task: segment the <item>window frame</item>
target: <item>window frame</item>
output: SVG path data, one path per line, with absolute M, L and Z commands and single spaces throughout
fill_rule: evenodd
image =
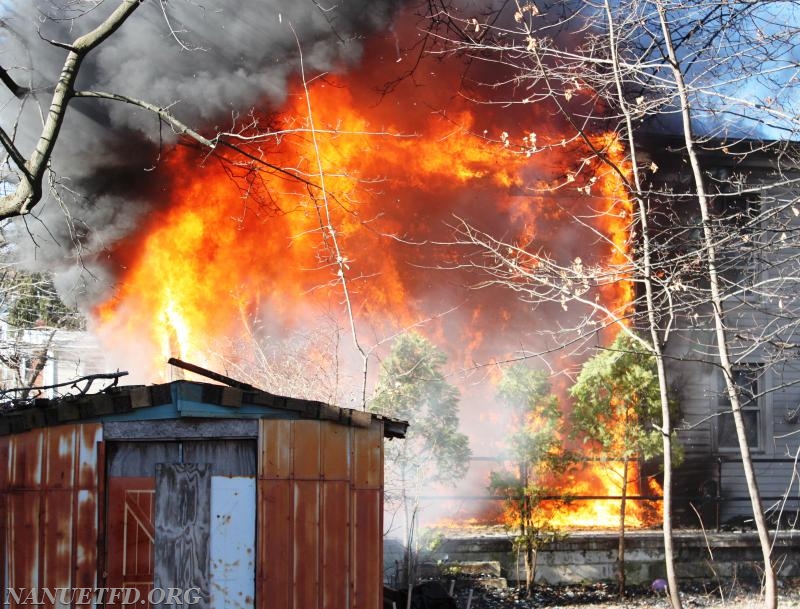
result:
M 769 439 L 772 435 L 772 413 L 769 389 L 769 368 L 762 362 L 745 362 L 733 364 L 733 372 L 735 376 L 740 373 L 751 372 L 751 377 L 749 383 L 751 397 L 742 402 L 741 409 L 743 413 L 750 412 L 756 412 L 756 444 L 749 443 L 750 450 L 756 455 L 766 455 L 771 453 Z M 727 394 L 727 390 L 723 373 L 721 371 L 718 375 L 714 433 L 715 446 L 718 453 L 722 454 L 739 453 L 738 439 L 732 444 L 723 445 L 722 441 L 723 425 L 723 417 L 731 417 L 732 424 L 731 404 Z M 746 387 L 740 380 L 735 379 L 739 387 Z M 730 429 L 734 434 L 736 429 Z

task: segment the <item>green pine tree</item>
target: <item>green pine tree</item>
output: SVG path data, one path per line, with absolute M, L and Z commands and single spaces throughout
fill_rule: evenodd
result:
M 407 554 L 408 579 L 413 584 L 415 568 L 416 523 L 422 494 L 433 485 L 453 485 L 467 473 L 471 453 L 467 436 L 459 431 L 459 391 L 447 381 L 443 370 L 447 360 L 443 352 L 420 334 L 409 333 L 400 336 L 396 341 L 389 356 L 383 362 L 370 409 L 375 412 L 410 421 L 405 440 L 388 443 L 385 453 L 385 482 L 387 502 L 397 505 L 404 515 L 404 532 Z

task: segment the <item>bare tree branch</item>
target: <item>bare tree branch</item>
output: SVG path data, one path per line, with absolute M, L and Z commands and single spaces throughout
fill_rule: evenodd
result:
M 11 193 L 0 197 L 0 219 L 27 214 L 41 201 L 43 191 L 42 182 L 65 117 L 66 109 L 74 93 L 74 84 L 78 75 L 82 62 L 86 55 L 112 35 L 141 4 L 141 0 L 122 0 L 117 8 L 97 27 L 68 45 L 69 51 L 54 91 L 50 106 L 43 128 L 33 152 L 24 164 L 19 164 L 22 155 L 13 145 L 9 151 L 13 160 L 18 163 L 21 174 L 15 190 Z M 4 145 L 8 148 L 7 138 L 3 138 Z
M 18 84 L 8 73 L 6 69 L 0 66 L 0 80 L 12 93 L 16 98 L 21 99 L 27 93 L 29 92 L 29 89 Z

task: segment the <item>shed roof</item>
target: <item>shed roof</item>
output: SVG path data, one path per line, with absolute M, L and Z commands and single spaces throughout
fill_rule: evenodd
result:
M 225 386 L 201 382 L 180 380 L 168 383 L 152 385 L 114 386 L 93 394 L 69 395 L 54 399 L 36 398 L 22 405 L 8 405 L 0 411 L 0 436 L 22 432 L 35 428 L 76 422 L 166 420 L 194 418 L 260 419 L 264 418 L 325 420 L 354 427 L 369 427 L 375 420 L 383 422 L 384 438 L 404 438 L 408 426 L 407 422 L 373 413 L 343 408 L 316 401 L 279 396 L 257 389 Z

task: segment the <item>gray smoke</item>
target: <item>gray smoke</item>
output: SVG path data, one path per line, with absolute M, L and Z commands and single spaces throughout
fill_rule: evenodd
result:
M 313 74 L 353 65 L 361 58 L 363 37 L 388 25 L 400 0 L 346 0 L 336 3 L 298 0 L 145 0 L 126 23 L 84 62 L 77 88 L 117 93 L 169 108 L 181 121 L 206 134 L 230 128 L 236 117 L 245 115 L 254 107 L 261 111 L 277 108 L 286 96 L 288 79 L 298 71 L 300 47 L 306 71 Z M 6 231 L 17 240 L 21 258 L 61 271 L 59 286 L 65 290 L 104 291 L 106 286 L 91 287 L 104 271 L 91 260 L 101 249 L 126 234 L 157 199 L 158 185 L 147 179 L 147 171 L 157 163 L 159 142 L 172 140 L 168 129 L 160 129 L 154 116 L 121 103 L 77 99 L 71 104 L 53 159 L 53 169 L 62 187 L 63 206 L 51 197 L 30 217 Z M 5 131 L 15 131 L 18 145 L 26 155 L 34 142 L 67 51 L 45 41 L 70 42 L 104 19 L 118 4 L 116 0 L 13 0 L 0 7 L 1 63 L 18 83 L 34 91 L 22 104 L 3 88 L 0 115 Z M 89 266 L 89 275 L 75 260 Z

